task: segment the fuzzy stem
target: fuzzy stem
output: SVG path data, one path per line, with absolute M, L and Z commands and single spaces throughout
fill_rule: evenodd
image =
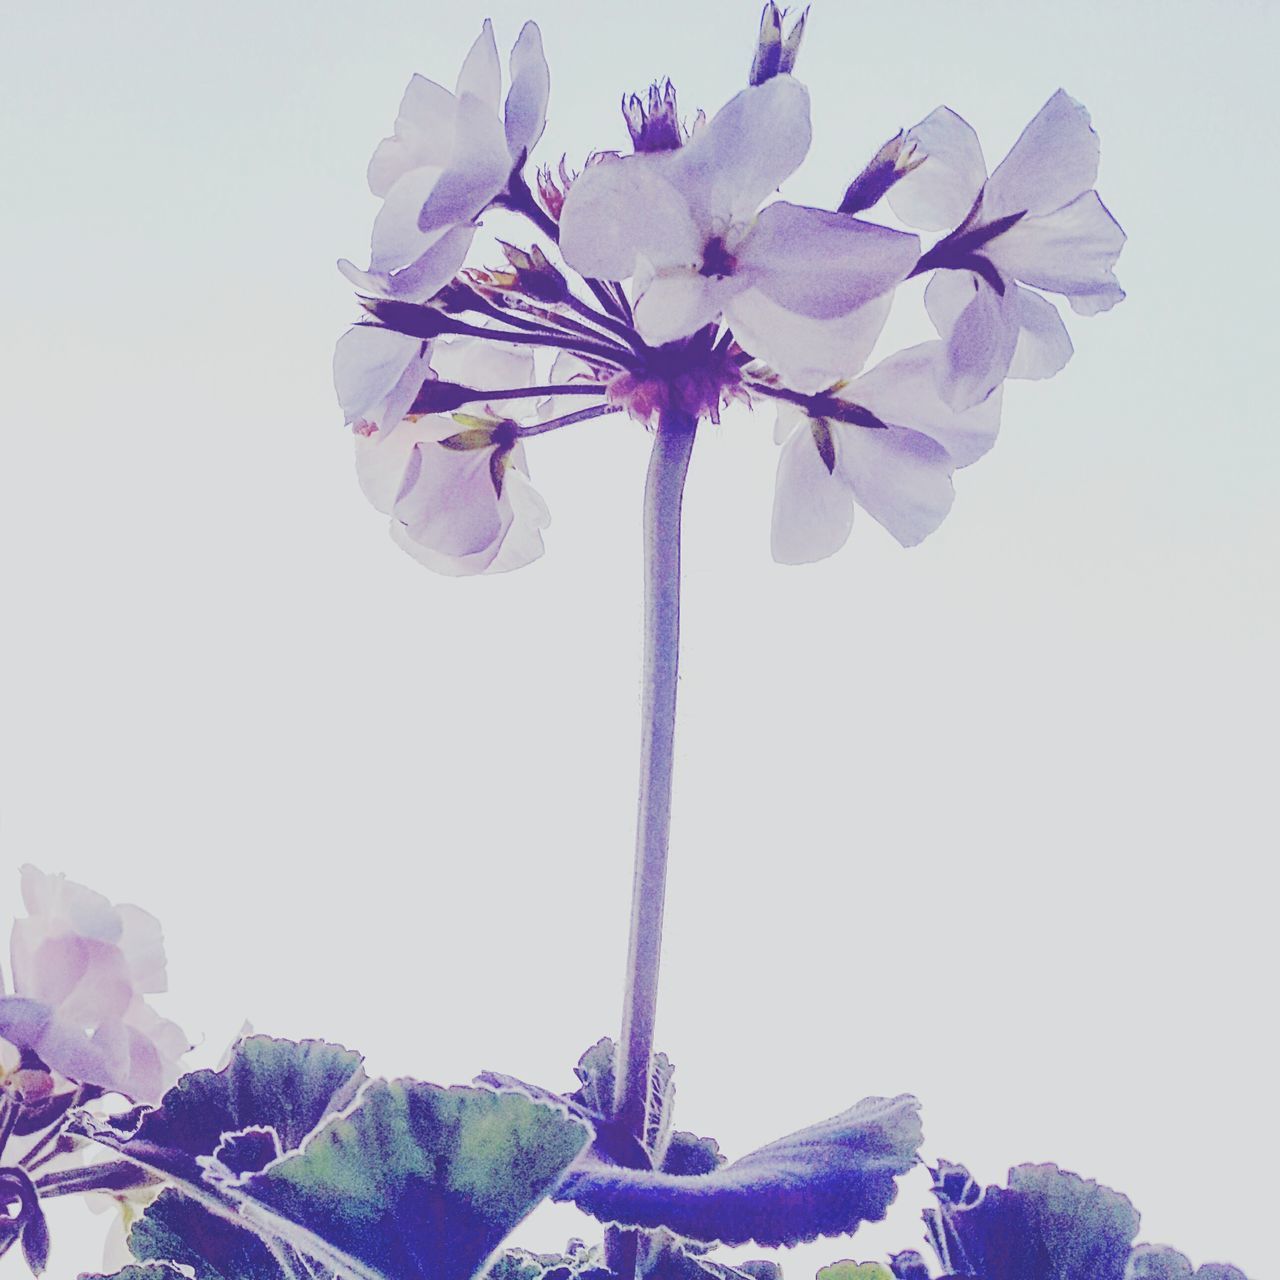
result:
M 678 664 L 680 586 L 680 533 L 683 489 L 698 422 L 686 413 L 669 412 L 661 418 L 653 444 L 644 499 L 645 595 L 641 765 L 635 867 L 622 1029 L 616 1063 L 614 1113 L 624 1131 L 643 1143 L 648 1108 L 669 838 Z M 611 1241 L 622 1280 L 634 1276 L 636 1241 L 635 1232 Z

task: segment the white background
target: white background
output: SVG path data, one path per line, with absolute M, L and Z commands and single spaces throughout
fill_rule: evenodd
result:
M 976 125 L 992 165 L 1059 84 L 1086 103 L 1104 142 L 1100 192 L 1131 236 L 1119 270 L 1130 299 L 1107 316 L 1070 320 L 1077 356 L 1053 383 L 1010 385 L 1001 442 L 959 482 L 956 508 L 938 535 L 907 553 L 863 516 L 845 553 L 813 569 L 770 562 L 771 414 L 736 412 L 699 439 L 688 488 L 686 629 L 660 1043 L 678 1064 L 679 1124 L 716 1137 L 732 1156 L 877 1093 L 916 1092 L 925 1102 L 927 1156 L 966 1160 L 988 1182 L 1016 1161 L 1052 1159 L 1128 1192 L 1143 1212 L 1143 1236 L 1265 1276 L 1274 1267 L 1276 545 L 1274 55 L 1278 9 L 1267 3 L 827 3 L 817 6 L 798 70 L 813 90 L 815 146 L 787 195 L 828 205 L 883 139 L 945 101 Z M 542 21 L 554 84 L 542 161 L 623 144 L 618 95 L 670 73 L 684 109 L 715 108 L 743 84 L 758 11 L 753 1 L 614 3 L 121 3 L 6 4 L 0 30 L 3 409 L 2 915 L 19 910 L 16 867 L 27 860 L 153 910 L 167 927 L 171 993 L 158 1001 L 215 1061 L 239 1027 L 336 1039 L 367 1051 L 373 1071 L 455 1082 L 489 1066 L 562 1087 L 579 1052 L 619 1021 L 637 755 L 639 504 L 648 441 L 639 427 L 613 417 L 533 444 L 530 467 L 555 516 L 544 561 L 503 579 L 435 578 L 396 549 L 358 492 L 328 370 L 333 341 L 357 313 L 333 259 L 363 258 L 374 208 L 362 175 L 414 69 L 448 83 L 486 13 L 505 52 L 526 15 Z M 916 1243 L 927 1178 L 914 1174 L 886 1225 L 794 1251 L 787 1275 Z M 54 1280 L 97 1263 L 102 1220 L 55 1217 Z M 548 1248 L 593 1225 L 560 1208 L 540 1211 L 519 1238 Z M 925 335 L 917 290 L 903 290 L 884 351 Z

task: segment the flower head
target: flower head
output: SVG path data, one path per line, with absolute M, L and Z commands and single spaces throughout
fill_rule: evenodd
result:
M 952 473 L 980 457 L 994 442 L 999 422 L 999 394 L 967 410 L 957 411 L 938 394 L 939 375 L 946 369 L 943 343 L 931 342 L 894 354 L 861 376 L 823 395 L 781 402 L 775 435 L 783 446 L 779 461 L 773 520 L 773 556 L 785 564 L 823 559 L 844 545 L 852 528 L 855 505 L 863 508 L 905 546 L 915 545 L 939 526 L 953 503 Z
M 567 262 L 585 275 L 612 281 L 631 280 L 637 330 L 648 344 L 664 346 L 723 319 L 747 351 L 770 364 L 786 381 L 814 382 L 807 339 L 816 322 L 844 322 L 857 314 L 877 334 L 885 313 L 863 311 L 908 274 L 918 258 L 917 238 L 842 215 L 780 201 L 759 207 L 803 160 L 811 138 L 808 90 L 788 74 L 739 92 L 686 146 L 665 152 L 606 159 L 588 169 L 572 184 L 561 215 L 561 246 Z M 847 341 L 838 357 L 816 375 L 819 382 L 857 371 Z
M 159 923 L 149 913 L 130 905 L 112 906 L 104 897 L 82 886 L 29 866 L 22 868 L 22 892 L 29 916 L 14 923 L 11 947 L 14 994 L 0 997 L 0 1035 L 21 1049 L 29 1050 L 51 1069 L 75 1082 L 118 1092 L 139 1101 L 156 1101 L 178 1075 L 178 1060 L 190 1045 L 179 1028 L 152 1010 L 144 996 L 166 990 L 164 953 Z
M 1094 190 L 1100 145 L 1083 106 L 1060 90 L 1048 100 L 989 179 L 976 133 L 950 108 L 940 107 L 909 131 L 906 138 L 925 158 L 891 187 L 887 200 L 905 223 L 927 229 L 955 228 L 922 258 L 916 270 L 938 269 L 926 291 L 926 309 L 948 346 L 950 365 L 945 394 L 960 408 L 979 402 L 1006 377 L 1043 378 L 1060 371 L 1072 354 L 1071 341 L 1054 305 L 1022 284 L 1064 295 L 1074 310 L 1087 316 L 1110 308 L 1125 297 L 1112 272 L 1126 236 Z
M 502 571 L 523 566 L 543 553 L 541 530 L 550 520 L 543 501 L 529 483 L 524 448 L 504 410 L 513 407 L 498 399 L 487 404 L 488 416 L 458 419 L 440 414 L 410 412 L 416 397 L 430 390 L 432 375 L 449 385 L 470 388 L 519 388 L 531 383 L 534 359 L 528 350 L 495 348 L 468 337 L 425 343 L 389 331 L 358 326 L 347 333 L 335 364 L 336 378 L 354 428 L 357 471 L 362 490 L 377 509 L 390 515 L 393 540 L 416 559 L 441 573 L 453 576 Z M 413 373 L 398 372 L 402 356 Z
M 505 193 L 545 127 L 550 80 L 538 26 L 529 21 L 522 29 L 509 57 L 510 87 L 503 103 L 501 70 L 491 22 L 486 20 L 460 71 L 453 92 L 417 74 L 409 81 L 392 134 L 378 145 L 368 168 L 369 186 L 384 202 L 373 226 L 370 269 L 364 273 L 345 260 L 339 264 L 350 280 L 366 292 L 417 300 L 428 298 L 449 281 L 465 260 L 479 214 Z

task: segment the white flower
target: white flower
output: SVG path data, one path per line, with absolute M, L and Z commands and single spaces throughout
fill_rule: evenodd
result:
M 882 325 L 890 292 L 918 261 L 919 239 L 844 215 L 778 201 L 759 211 L 760 204 L 799 166 L 811 141 L 808 92 L 787 74 L 740 92 L 682 148 L 604 160 L 579 175 L 566 197 L 559 225 L 565 261 L 585 275 L 608 280 L 632 279 L 636 326 L 644 340 L 657 346 L 686 337 L 723 316 L 743 347 L 799 389 L 821 386 L 860 367 Z
M 774 558 L 783 563 L 805 563 L 825 558 L 843 546 L 851 531 L 855 505 L 860 506 L 905 546 L 915 545 L 940 525 L 953 501 L 952 471 L 979 458 L 993 444 L 999 425 L 1000 395 L 998 391 L 977 406 L 958 412 L 941 398 L 937 383 L 946 359 L 942 342 L 925 343 L 891 356 L 860 377 L 815 400 L 810 408 L 784 403 L 779 410 L 775 437 L 783 446 L 778 465 L 772 536 Z M 866 417 L 865 424 L 837 417 Z M 825 400 L 831 412 L 820 412 Z
M 505 190 L 544 131 L 549 93 L 549 74 L 538 27 L 530 21 L 524 25 L 509 57 L 511 87 L 502 103 L 502 76 L 491 23 L 487 20 L 461 68 L 454 91 L 414 74 L 403 97 L 392 136 L 379 143 L 367 171 L 372 192 L 385 200 L 373 226 L 370 269 L 365 273 L 344 259 L 338 266 L 364 292 L 415 301 L 429 298 L 454 276 L 466 257 L 475 229 L 475 218 Z
M 178 1059 L 190 1046 L 179 1027 L 156 1014 L 143 997 L 166 990 L 165 960 L 159 923 L 149 913 L 130 905 L 112 906 L 103 896 L 59 876 L 49 876 L 28 865 L 22 869 L 22 890 L 29 917 L 14 922 L 11 944 L 14 996 L 0 996 L 0 1035 L 18 1047 L 32 1050 L 51 1068 L 76 1083 L 96 1085 L 142 1102 L 156 1102 L 178 1076 Z
M 430 343 L 429 371 L 421 342 L 386 332 L 387 338 L 400 338 L 417 350 L 406 361 L 418 383 L 410 393 L 388 342 L 379 349 L 359 338 L 366 354 L 389 356 L 365 380 L 366 393 L 376 397 L 384 385 L 393 389 L 374 405 L 382 417 L 359 416 L 355 434 L 357 474 L 362 490 L 375 507 L 391 516 L 392 538 L 413 557 L 437 572 L 454 576 L 500 572 L 524 566 L 543 553 L 541 530 L 550 520 L 544 503 L 530 484 L 523 445 L 501 418 L 529 402 L 489 402 L 494 427 L 486 438 L 481 427 L 468 432 L 455 418 L 439 415 L 404 417 L 427 372 L 444 380 L 483 389 L 512 389 L 532 384 L 533 356 L 526 348 L 503 348 L 468 337 Z M 347 358 L 358 346 L 353 342 L 340 360 L 351 388 L 360 382 Z M 460 441 L 464 447 L 451 447 L 443 441 Z
M 1087 316 L 1110 308 L 1125 297 L 1112 271 L 1126 236 L 1094 191 L 1100 147 L 1084 107 L 1059 89 L 1036 115 L 989 179 L 976 133 L 958 114 L 940 107 L 909 131 L 907 138 L 926 159 L 889 189 L 888 200 L 903 222 L 926 229 L 956 229 L 922 258 L 921 267 L 939 267 L 926 289 L 925 303 L 933 322 L 948 344 L 949 368 L 945 376 L 945 394 L 960 409 L 979 402 L 1005 377 L 1044 378 L 1060 371 L 1072 354 L 1072 343 L 1054 305 L 1015 281 L 1066 296 L 1074 311 Z

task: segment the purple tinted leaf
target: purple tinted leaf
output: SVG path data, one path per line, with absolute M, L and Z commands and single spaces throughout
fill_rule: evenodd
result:
M 712 1172 L 693 1176 L 623 1168 L 589 1157 L 572 1169 L 555 1194 L 557 1200 L 570 1200 L 602 1221 L 653 1229 L 663 1227 L 686 1239 L 733 1244 L 791 1245 L 823 1235 L 847 1234 L 864 1222 L 882 1219 L 896 1192 L 896 1178 L 914 1166 L 921 1133 L 917 1100 L 904 1094 L 894 1099 L 872 1098 L 831 1119 L 780 1140 Z
M 1130 1201 L 1118 1192 L 1051 1164 L 1018 1166 L 1010 1170 L 1008 1188 L 988 1187 L 980 1197 L 973 1197 L 964 1167 L 947 1165 L 935 1187 L 941 1207 L 934 1224 L 935 1243 L 945 1268 L 989 1280 L 1123 1280 L 1139 1218 Z M 956 1188 L 960 1190 L 959 1204 L 950 1198 Z
M 141 1260 L 175 1264 L 192 1268 L 198 1280 L 291 1280 L 265 1242 L 252 1232 L 205 1210 L 199 1203 L 170 1188 L 162 1193 L 132 1228 L 128 1241 L 131 1252 Z
M 186 1075 L 167 1093 L 158 1109 L 142 1108 L 99 1124 L 84 1115 L 75 1121 L 72 1129 L 113 1149 L 130 1160 L 184 1183 L 204 1186 L 204 1158 L 212 1157 L 226 1136 L 255 1128 L 270 1128 L 278 1137 L 282 1150 L 294 1150 L 327 1116 L 352 1102 L 365 1078 L 359 1054 L 325 1042 L 280 1040 L 255 1035 L 238 1043 L 227 1066 L 220 1071 L 201 1070 Z

